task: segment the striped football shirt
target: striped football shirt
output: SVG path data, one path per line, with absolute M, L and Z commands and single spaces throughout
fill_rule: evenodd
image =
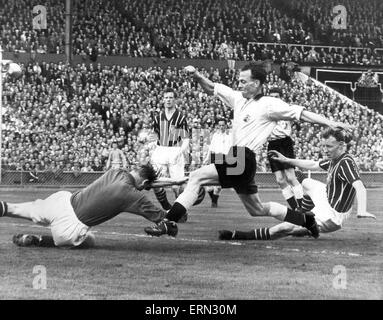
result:
M 335 160 L 321 160 L 318 165 L 323 169 L 327 171 L 327 183 L 326 187 L 328 200 L 332 208 L 341 213 L 349 211 L 351 209 L 356 193 L 355 188 L 351 185 L 355 181 L 360 180 L 359 170 L 353 158 L 347 153 L 345 153 Z
M 169 147 L 176 146 L 181 146 L 182 143 L 182 139 L 189 138 L 188 128 L 186 118 L 178 109 L 173 114 L 170 119 L 167 119 L 165 112 L 163 111 L 158 115 L 155 116 L 153 126 L 154 130 L 158 137 L 157 145 Z

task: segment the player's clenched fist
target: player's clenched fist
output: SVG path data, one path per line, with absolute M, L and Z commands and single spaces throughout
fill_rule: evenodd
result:
M 192 66 L 188 65 L 190 66 L 186 66 L 184 69 L 185 72 L 191 75 L 195 73 L 196 72 L 196 68 L 193 66 Z

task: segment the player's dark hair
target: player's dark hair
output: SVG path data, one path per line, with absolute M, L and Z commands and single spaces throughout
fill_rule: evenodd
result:
M 166 87 L 164 90 L 164 94 L 163 92 L 164 96 L 166 93 L 173 93 L 175 99 L 176 97 L 176 92 L 173 88 L 169 87 Z
M 145 180 L 147 179 L 149 183 L 151 183 L 157 179 L 157 173 L 156 171 L 151 164 L 146 164 L 144 165 L 139 165 L 137 169 L 137 170 L 142 178 Z
M 322 138 L 326 139 L 330 137 L 331 136 L 335 138 L 337 142 L 344 142 L 347 144 L 349 144 L 351 142 L 352 138 L 352 136 L 343 130 L 336 130 L 329 128 L 328 128 L 324 130 L 322 134 Z
M 269 90 L 269 94 L 276 93 L 278 93 L 282 98 L 282 91 L 281 89 L 277 87 L 274 87 Z
M 246 64 L 241 70 L 242 71 L 251 70 L 251 78 L 254 80 L 259 80 L 261 84 L 264 84 L 266 80 L 267 75 L 266 71 L 262 65 L 253 63 L 248 63 L 250 64 Z

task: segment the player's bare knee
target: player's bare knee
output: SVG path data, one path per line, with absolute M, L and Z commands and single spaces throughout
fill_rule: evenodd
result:
M 299 182 L 296 178 L 295 176 L 287 176 L 286 179 L 287 183 L 292 186 L 295 186 L 299 184 Z
M 258 204 L 260 205 L 252 206 L 249 209 L 248 207 L 248 211 L 250 215 L 255 217 L 256 216 L 263 216 L 268 215 L 269 209 L 268 209 L 261 205 L 263 204 Z
M 281 189 L 283 189 L 288 186 L 287 179 L 286 181 L 285 177 L 276 176 L 276 181 L 278 185 Z

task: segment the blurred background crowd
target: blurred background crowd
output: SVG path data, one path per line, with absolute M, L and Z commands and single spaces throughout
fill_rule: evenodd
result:
M 231 110 L 219 100 L 202 92 L 198 85 L 187 77 L 181 69 L 153 67 L 146 69 L 138 67 L 108 66 L 79 64 L 72 67 L 63 63 L 42 63 L 27 64 L 21 79 L 7 79 L 4 85 L 3 169 L 16 170 L 55 171 L 59 170 L 85 172 L 105 170 L 108 156 L 113 141 L 117 142 L 119 148 L 123 151 L 129 166 L 148 161 L 156 139 L 152 130 L 152 117 L 163 108 L 162 94 L 165 87 L 173 87 L 177 93 L 177 106 L 187 118 L 191 140 L 190 151 L 186 159 L 189 171 L 201 165 L 209 146 L 210 140 L 219 119 L 226 119 L 230 125 L 233 115 Z M 294 76 L 290 82 L 283 81 L 276 73 L 270 72 L 265 87 L 265 94 L 272 87 L 282 88 L 283 98 L 287 103 L 298 104 L 329 118 L 355 125 L 354 140 L 350 150 L 363 171 L 382 171 L 383 153 L 382 116 L 378 113 L 346 99 L 335 92 L 309 81 L 305 83 Z M 303 124 L 294 127 L 293 136 L 297 158 L 322 158 L 319 128 Z M 212 80 L 236 88 L 238 71 L 227 69 L 199 70 Z M 258 171 L 269 171 L 265 148 L 258 153 Z
M 23 66 L 23 76 L 18 79 L 7 79 L 4 85 L 3 146 L 2 168 L 11 170 L 92 172 L 105 170 L 112 142 L 116 141 L 126 158 L 128 166 L 148 161 L 156 139 L 152 131 L 152 117 L 163 108 L 162 94 L 165 87 L 175 88 L 177 93 L 177 106 L 187 118 L 191 140 L 190 151 L 186 158 L 187 170 L 200 166 L 206 155 L 211 137 L 219 120 L 227 119 L 229 127 L 233 115 L 231 110 L 216 98 L 208 96 L 178 68 L 106 66 L 96 62 L 99 56 L 151 57 L 173 59 L 180 58 L 247 61 L 269 60 L 281 65 L 281 75 L 270 72 L 265 90 L 275 86 L 282 88 L 284 101 L 302 105 L 327 117 L 355 125 L 354 139 L 351 149 L 362 171 L 383 171 L 382 115 L 364 107 L 310 81 L 306 83 L 284 72 L 288 63 L 377 66 L 382 65 L 383 49 L 383 0 L 345 0 L 341 3 L 347 7 L 346 29 L 334 25 L 341 11 L 331 13 L 334 6 L 338 4 L 335 0 L 192 0 L 164 0 L 160 1 L 142 0 L 121 1 L 117 0 L 73 0 L 73 54 L 83 56 L 85 62 L 70 66 L 63 63 L 32 62 Z M 65 52 L 65 0 L 16 0 L 0 0 L 0 43 L 4 51 L 18 53 L 60 54 Z M 319 129 L 306 125 L 296 125 L 293 133 L 297 157 L 321 159 Z M 238 71 L 228 68 L 219 70 L 213 68 L 199 70 L 212 80 L 236 88 Z M 32 29 L 33 6 L 42 4 L 47 7 L 48 22 L 46 30 Z M 269 171 L 265 148 L 258 153 L 258 171 Z M 371 87 L 377 83 L 374 75 L 367 73 L 358 83 Z M 85 63 L 89 58 L 94 64 Z
M 346 17 L 347 29 L 334 29 L 333 20 L 339 13 L 332 13 L 332 8 L 338 4 L 335 0 L 293 0 L 289 1 L 277 0 L 164 0 L 160 1 L 142 0 L 121 1 L 117 0 L 73 0 L 73 40 L 74 54 L 95 59 L 99 56 L 121 55 L 137 57 L 188 58 L 215 59 L 253 60 L 271 59 L 279 63 L 292 61 L 297 62 L 355 65 L 377 65 L 382 63 L 383 50 L 375 50 L 383 47 L 383 2 L 379 0 L 345 0 L 341 2 L 347 8 Z M 2 0 L 0 8 L 0 24 L 1 44 L 5 51 L 13 52 L 50 53 L 65 53 L 65 1 L 55 0 L 36 1 L 20 0 L 16 1 Z M 48 7 L 49 20 L 46 30 L 34 30 L 30 23 L 33 17 L 32 7 L 41 3 Z

